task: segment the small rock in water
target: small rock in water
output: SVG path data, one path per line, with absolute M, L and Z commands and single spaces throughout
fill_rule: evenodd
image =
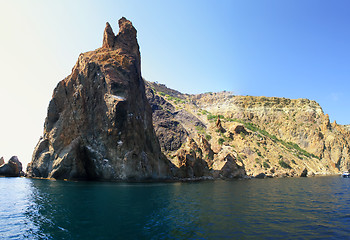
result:
M 12 177 L 16 177 L 23 176 L 24 174 L 22 171 L 22 163 L 19 161 L 17 156 L 14 156 L 10 158 L 10 159 L 7 164 L 2 163 L 0 167 L 0 176 Z M 0 162 L 4 162 L 2 157 L 0 161 Z
M 266 177 L 265 173 L 260 173 L 254 177 L 257 178 L 262 179 Z

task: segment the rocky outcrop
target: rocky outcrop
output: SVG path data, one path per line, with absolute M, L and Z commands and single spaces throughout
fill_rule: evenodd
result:
M 218 131 L 222 133 L 226 132 L 225 131 L 225 130 L 222 126 L 220 118 L 220 116 L 218 116 L 216 123 L 217 132 Z
M 122 17 L 119 21 L 119 33 L 115 36 L 111 27 L 107 22 L 103 38 L 103 47 L 94 51 L 81 54 L 70 75 L 59 83 L 55 89 L 49 105 L 44 127 L 44 134 L 35 148 L 31 162 L 27 168 L 28 176 L 35 177 L 66 179 L 121 180 L 131 180 L 162 179 L 171 177 L 170 163 L 162 153 L 152 123 L 152 110 L 146 98 L 144 82 L 141 76 L 140 57 L 139 48 L 136 37 L 136 31 L 131 22 Z
M 103 43 L 102 48 L 113 48 L 115 39 L 115 35 L 109 23 L 107 21 L 103 37 Z
M 12 177 L 16 177 L 23 176 L 24 174 L 22 170 L 22 163 L 19 161 L 17 156 L 14 156 L 9 159 L 8 163 L 6 163 L 0 164 L 0 176 Z M 2 160 L 4 159 L 2 158 L 1 158 Z
M 204 177 L 209 177 L 209 170 L 207 162 L 203 160 L 202 151 L 198 146 L 196 142 L 192 139 L 187 139 L 186 145 L 176 153 L 176 157 L 175 161 L 177 161 L 175 165 L 179 168 L 175 174 L 176 178 L 187 178 L 192 179 Z
M 238 161 L 233 152 L 226 149 L 215 153 L 210 143 L 203 134 L 207 129 L 206 124 L 192 113 L 191 109 L 185 108 L 192 105 L 186 99 L 187 96 L 177 91 L 168 88 L 164 85 L 146 82 L 146 91 L 148 100 L 152 106 L 153 116 L 153 123 L 163 151 L 174 165 L 174 177 L 180 179 L 218 178 L 238 178 L 246 176 L 244 165 Z M 229 134 L 222 127 L 218 117 L 218 123 L 215 127 L 215 131 L 222 133 Z
M 300 177 L 307 177 L 308 172 L 306 167 L 302 172 L 301 171 Z
M 229 151 L 227 148 L 226 151 L 221 151 L 218 155 L 213 161 L 212 170 L 213 168 L 213 176 L 216 178 L 230 178 L 228 179 L 235 178 L 242 178 L 246 176 L 246 172 L 243 163 L 238 161 L 236 156 L 234 156 L 233 151 Z

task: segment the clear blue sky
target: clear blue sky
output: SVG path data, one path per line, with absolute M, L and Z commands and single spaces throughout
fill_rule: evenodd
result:
M 101 46 L 104 27 L 106 21 L 110 22 L 115 32 L 118 32 L 117 22 L 122 15 L 131 20 L 138 31 L 138 39 L 141 51 L 143 77 L 150 81 L 157 81 L 177 90 L 188 93 L 196 93 L 227 90 L 239 95 L 270 96 L 293 98 L 308 98 L 317 101 L 331 118 L 341 124 L 350 124 L 350 96 L 348 92 L 350 88 L 350 1 L 346 0 L 325 1 L 321 0 L 290 0 L 194 1 L 151 1 L 90 1 L 86 0 L 76 1 L 59 0 L 5 1 L 0 0 L 0 73 L 0 109 L 1 113 L 0 140 L 0 155 L 7 159 L 16 154 L 24 164 L 30 161 L 32 151 L 42 132 L 48 104 L 54 88 L 59 81 L 69 75 L 80 53 L 96 49 Z

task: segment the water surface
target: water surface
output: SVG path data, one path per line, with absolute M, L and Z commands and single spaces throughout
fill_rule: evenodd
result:
M 227 181 L 216 181 L 189 183 L 110 183 L 88 182 L 72 182 L 28 179 L 24 178 L 0 178 L 0 238 L 5 239 L 169 239 L 308 239 L 350 238 L 350 180 L 335 176 L 329 177 L 245 180 Z

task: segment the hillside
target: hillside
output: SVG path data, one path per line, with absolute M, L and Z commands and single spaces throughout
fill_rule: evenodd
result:
M 207 175 L 205 171 L 212 172 L 220 170 L 218 177 L 235 177 L 244 175 L 244 171 L 248 176 L 271 177 L 310 175 L 337 174 L 350 168 L 350 149 L 349 144 L 350 136 L 349 127 L 329 122 L 329 118 L 317 102 L 306 99 L 291 99 L 272 97 L 235 96 L 229 92 L 207 93 L 194 95 L 184 94 L 157 83 L 146 82 L 146 89 L 147 97 L 151 104 L 153 113 L 153 122 L 162 150 L 174 165 L 183 170 L 182 175 L 186 177 L 192 177 L 199 165 L 203 165 L 204 160 L 207 164 L 209 169 L 197 174 Z M 230 166 L 229 162 L 234 163 Z

